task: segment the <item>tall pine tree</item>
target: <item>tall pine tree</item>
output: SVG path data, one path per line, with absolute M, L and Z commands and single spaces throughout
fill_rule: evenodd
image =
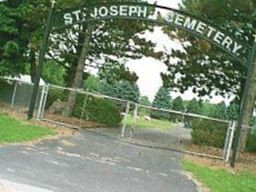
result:
M 152 105 L 154 108 L 163 109 L 171 109 L 171 99 L 170 92 L 167 88 L 163 87 L 161 87 L 158 91 L 155 97 Z M 158 119 L 169 119 L 169 113 L 165 112 L 157 111 L 153 111 L 151 114 L 152 117 Z
M 178 111 L 184 111 L 184 107 L 183 100 L 181 97 L 178 97 L 174 99 L 172 103 L 172 109 Z

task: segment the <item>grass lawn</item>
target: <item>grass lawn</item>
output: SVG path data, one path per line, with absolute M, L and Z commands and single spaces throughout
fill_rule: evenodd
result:
M 26 124 L 23 122 L 12 118 L 6 115 L 0 113 L 0 144 L 7 143 L 14 143 L 18 142 L 29 141 L 43 137 L 49 135 L 54 135 L 55 133 L 47 128 L 36 126 Z
M 256 174 L 253 174 L 248 172 L 238 173 L 234 174 L 224 170 L 215 170 L 205 167 L 200 166 L 185 160 L 182 163 L 182 165 L 186 171 L 193 173 L 196 178 L 211 190 L 211 192 L 255 192 L 256 190 Z
M 164 120 L 160 120 L 152 119 L 152 121 L 148 121 L 140 117 L 139 116 L 136 120 L 136 126 L 134 127 L 139 128 L 148 128 L 152 129 L 167 130 L 172 128 L 172 123 L 170 121 Z M 128 115 L 127 124 L 128 127 L 132 125 L 132 118 L 133 117 L 129 116 Z

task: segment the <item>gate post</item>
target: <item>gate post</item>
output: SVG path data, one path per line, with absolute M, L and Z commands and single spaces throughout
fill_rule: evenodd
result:
M 232 121 L 229 121 L 228 126 L 226 133 L 226 136 L 224 145 L 223 156 L 224 161 L 225 160 L 227 155 L 228 146 L 230 138 L 231 129 L 232 125 Z
M 36 100 L 38 92 L 39 86 L 40 81 L 43 70 L 44 61 L 45 57 L 45 54 L 47 47 L 49 39 L 49 37 L 51 29 L 52 17 L 54 8 L 56 1 L 57 0 L 52 0 L 52 3 L 47 20 L 46 27 L 44 33 L 43 39 L 40 50 L 39 56 L 39 60 L 36 77 L 35 78 L 34 85 L 31 97 L 27 116 L 29 120 L 33 118 L 33 114 L 34 114 Z
M 121 134 L 122 139 L 125 135 L 125 132 L 127 123 L 127 119 L 129 114 L 130 108 L 130 103 L 128 100 L 126 107 L 125 115 L 124 116 L 123 125 L 121 133 Z
M 236 127 L 236 123 L 237 122 L 234 121 L 230 122 L 228 132 L 227 139 L 227 143 L 225 152 L 224 157 L 225 162 L 228 163 L 229 161 L 231 152 L 234 139 L 234 134 Z
M 17 81 L 14 81 L 14 86 L 12 98 L 11 105 L 12 110 L 14 107 L 16 96 L 17 91 L 18 83 Z
M 47 84 L 46 87 L 44 99 L 41 113 L 40 119 L 41 119 L 42 121 L 43 117 L 45 110 L 48 97 L 50 86 L 51 85 Z
M 243 126 L 245 118 L 245 114 L 248 109 L 249 98 L 248 97 L 250 92 L 252 88 L 251 84 L 252 84 L 254 76 L 253 75 L 255 74 L 253 74 L 256 68 L 255 51 L 256 53 L 256 37 L 254 34 L 254 41 L 251 53 L 249 59 L 247 73 L 246 83 L 244 89 L 244 91 L 241 104 L 240 109 L 238 124 L 238 134 L 235 140 L 232 158 L 230 163 L 231 167 L 235 167 L 235 164 L 238 154 L 239 147 L 241 138 L 243 131 Z
M 37 120 L 41 120 L 42 113 L 43 107 L 45 96 L 46 89 L 46 85 L 44 85 L 42 89 L 41 95 L 38 108 L 37 115 Z
M 132 125 L 131 126 L 130 133 L 130 137 L 134 136 L 133 135 L 134 129 L 135 131 L 136 122 L 138 114 L 138 104 L 135 103 L 135 108 L 133 112 Z

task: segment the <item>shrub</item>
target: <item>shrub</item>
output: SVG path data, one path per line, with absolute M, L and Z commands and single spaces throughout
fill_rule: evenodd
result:
M 215 147 L 222 148 L 224 147 L 225 137 L 226 139 L 226 133 L 228 125 L 225 123 L 215 122 L 208 120 L 196 119 L 191 122 L 192 132 L 192 139 L 194 144 L 198 145 L 202 145 Z
M 117 105 L 110 101 L 109 101 L 99 98 L 90 97 L 87 101 L 84 110 L 84 115 L 85 116 L 81 117 L 82 113 L 83 115 L 82 111 L 84 106 L 84 96 L 78 96 L 76 101 L 76 105 L 73 114 L 76 117 L 82 118 L 85 119 L 102 124 L 103 124 L 110 127 L 114 127 L 118 126 L 122 119 L 120 112 L 118 109 Z
M 63 90 L 55 89 L 50 89 L 48 93 L 48 95 L 46 105 L 46 109 L 50 109 L 49 108 L 54 102 L 58 100 L 63 101 L 65 101 L 67 98 L 67 96 L 66 96 L 64 91 Z
M 175 123 L 179 123 L 184 122 L 184 116 L 176 114 L 171 113 L 169 118 L 170 120 L 171 121 Z
M 151 115 L 150 113 L 151 118 L 161 120 L 169 120 L 170 118 L 170 116 L 168 112 L 160 111 L 156 110 L 152 110 Z
M 254 134 L 250 134 L 248 138 L 246 149 L 246 151 L 251 152 L 256 152 L 256 133 L 252 133 Z

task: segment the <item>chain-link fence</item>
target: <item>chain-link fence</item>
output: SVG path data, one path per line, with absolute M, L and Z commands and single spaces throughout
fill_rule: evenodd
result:
M 61 87 L 52 85 L 48 85 L 42 91 L 39 104 L 38 118 L 46 121 L 74 128 L 96 128 L 92 131 L 116 138 L 122 138 L 122 141 L 145 146 L 170 150 L 175 150 L 202 156 L 207 156 L 215 158 L 228 160 L 231 153 L 232 144 L 235 133 L 234 130 L 235 126 L 233 122 L 201 116 L 196 114 L 191 114 L 172 110 L 160 109 L 142 105 L 129 101 L 98 94 L 75 89 Z M 67 114 L 67 110 L 70 106 L 70 98 L 68 98 L 71 92 L 75 99 L 73 103 L 71 115 Z
M 154 108 L 150 106 L 141 105 L 133 102 L 81 90 L 67 88 L 51 85 L 40 86 L 36 104 L 36 116 L 38 120 L 44 120 L 53 123 L 73 128 L 93 128 L 95 132 L 115 138 L 122 138 L 122 141 L 145 146 L 163 149 L 182 151 L 182 152 L 221 159 L 228 161 L 232 154 L 233 140 L 237 133 L 236 128 L 236 123 L 194 114 L 170 110 Z M 29 105 L 30 98 L 33 88 L 33 84 L 12 79 L 0 78 L 0 108 L 6 110 L 14 110 L 26 115 Z M 246 147 L 246 152 L 256 151 L 256 123 L 252 122 L 253 127 L 243 127 L 243 132 L 248 132 L 248 141 Z M 67 115 L 68 103 L 70 92 L 73 93 L 75 99 L 71 115 Z
M 255 122 L 254 124 L 252 121 L 251 126 L 243 126 L 242 129 L 242 135 L 247 135 L 247 139 L 246 137 L 247 142 L 245 148 L 244 152 L 245 151 L 251 153 L 249 152 L 254 152 L 255 154 L 256 150 L 256 127 Z M 243 139 L 243 138 L 244 137 L 240 138 Z
M 40 111 L 37 116 L 39 120 L 40 119 L 51 122 L 60 124 L 74 128 L 90 128 L 115 127 L 119 125 L 122 121 L 123 116 L 121 116 L 125 113 L 126 105 L 126 101 L 119 99 L 93 93 L 88 92 L 81 90 L 74 89 L 51 85 L 49 85 L 43 90 L 39 105 Z M 74 100 L 70 105 L 68 101 L 69 100 L 68 96 L 72 94 L 69 93 L 72 93 Z M 71 113 L 69 112 L 72 107 Z
M 12 110 L 16 111 L 20 113 L 26 114 L 28 110 L 30 99 L 30 97 L 32 93 L 33 88 L 33 84 L 19 80 L 20 79 L 8 78 L 2 78 L 4 77 L 0 78 L 0 108 L 7 110 Z M 38 109 L 39 105 L 40 97 L 44 88 L 44 86 L 40 86 L 39 91 L 37 98 L 36 105 L 36 109 Z
M 130 137 L 132 142 L 157 148 L 170 149 L 185 152 L 185 153 L 211 157 L 219 159 L 228 158 L 230 155 L 234 133 L 234 124 L 227 121 L 194 114 L 185 113 L 177 111 L 153 108 L 153 107 L 135 104 L 133 112 L 127 115 L 122 131 L 122 136 L 126 137 Z

